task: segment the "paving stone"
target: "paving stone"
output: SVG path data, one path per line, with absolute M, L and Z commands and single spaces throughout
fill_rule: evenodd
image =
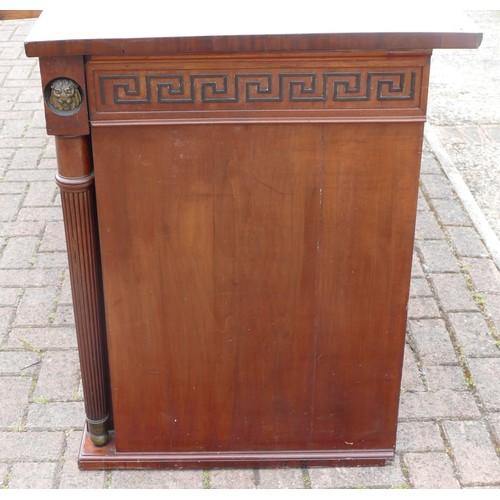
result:
M 48 325 L 50 316 L 55 306 L 55 300 L 57 296 L 57 289 L 54 287 L 46 287 L 42 288 L 27 288 L 21 300 L 13 326 L 36 325 Z
M 500 411 L 500 357 L 495 358 L 475 358 L 469 360 L 469 368 L 475 385 L 478 391 L 480 397 L 487 409 L 491 411 Z
M 453 272 L 457 272 L 460 270 L 457 262 L 448 244 L 445 240 L 422 240 L 417 242 L 417 244 L 423 255 L 424 259 L 423 268 L 429 272 L 434 273 Z
M 19 236 L 40 236 L 43 230 L 45 225 L 45 221 L 31 222 L 26 222 L 17 221 L 13 222 L 2 222 L 1 229 L 2 234 L 6 237 Z
M 485 258 L 464 258 L 464 262 L 466 266 L 467 272 L 471 278 L 473 283 L 477 290 L 484 293 L 485 292 L 500 293 L 500 272 L 492 260 Z
M 409 453 L 405 455 L 404 459 L 408 469 L 410 482 L 414 488 L 437 489 L 443 489 L 460 488 L 460 484 L 454 475 L 452 464 L 447 454 L 443 452 L 430 452 L 428 453 Z
M 64 432 L 39 432 L 32 431 L 28 432 L 0 432 L 0 460 L 7 461 L 31 461 L 58 460 L 62 449 L 64 436 Z
M 203 471 L 199 470 L 130 470 L 126 471 L 112 471 L 110 488 L 117 489 L 142 489 L 146 488 L 159 489 L 201 489 L 203 484 Z
M 9 326 L 14 309 L 12 308 L 4 307 L 0 307 L 0 341 L 2 341 L 3 343 L 2 335 L 5 335 Z
M 26 427 L 29 431 L 30 429 L 41 430 L 47 430 L 82 429 L 85 421 L 85 415 L 83 402 L 71 402 L 39 403 L 36 402 L 29 405 Z
M 28 183 L 24 182 L 0 182 L 0 194 L 24 194 L 27 188 Z M 4 234 L 3 225 L 2 223 L 2 234 Z
M 302 469 L 298 468 L 291 468 L 287 469 L 281 468 L 279 469 L 261 469 L 258 471 L 259 477 L 259 488 L 268 489 L 297 489 L 304 488 L 304 475 Z
M 432 290 L 431 290 L 427 281 L 425 278 L 412 278 L 410 286 L 410 296 L 413 297 L 421 296 L 425 296 L 429 297 L 433 295 Z
M 34 398 L 64 399 L 69 400 L 73 399 L 74 395 L 78 388 L 79 378 L 79 372 L 78 353 L 75 351 L 47 351 L 44 358 L 33 395 Z
M 71 326 L 75 324 L 73 305 L 63 305 L 59 304 L 56 311 L 54 319 L 52 324 L 55 326 Z
M 24 207 L 19 210 L 18 216 L 19 220 L 30 221 L 38 221 L 42 220 L 53 221 L 62 220 L 62 212 L 60 207 Z
M 485 300 L 486 310 L 488 315 L 493 321 L 496 327 L 497 332 L 500 332 L 500 295 L 496 294 L 491 294 L 487 293 L 485 296 Z
M 13 351 L 0 351 L 0 375 L 31 375 L 33 371 L 41 359 L 39 354 L 35 352 Z
M 446 238 L 443 232 L 439 226 L 435 218 L 433 213 L 429 211 L 419 211 L 417 215 L 415 234 L 415 238 L 418 240 L 423 239 L 436 240 Z
M 406 481 L 398 464 L 392 464 L 381 467 L 360 467 L 310 468 L 309 473 L 312 488 L 387 488 L 404 485 Z
M 3 286 L 14 287 L 44 287 L 57 285 L 60 281 L 61 277 L 61 270 L 54 268 L 52 269 L 7 269 L 9 270 L 0 269 L 0 283 L 3 283 Z
M 63 222 L 61 221 L 48 222 L 39 248 L 40 252 L 66 252 L 66 246 Z
M 412 265 L 411 276 L 414 277 L 424 277 L 424 273 L 419 259 L 417 255 L 415 253 L 413 254 Z
M 31 169 L 36 168 L 40 155 L 40 148 L 19 148 L 14 154 L 13 159 L 10 165 L 10 169 Z
M 60 296 L 59 300 L 59 304 L 72 304 L 73 301 L 72 298 L 71 284 L 69 274 L 67 271 L 65 274 L 64 280 L 62 284 Z
M 0 306 L 15 306 L 17 303 L 23 290 L 17 287 L 11 288 L 0 288 Z
M 399 452 L 414 452 L 437 451 L 445 451 L 445 446 L 438 425 L 434 422 L 427 422 L 402 422 L 398 423 L 396 450 Z
M 105 471 L 80 471 L 77 463 L 82 435 L 80 431 L 72 431 L 67 438 L 67 444 L 64 456 L 64 462 L 61 473 L 59 488 L 70 489 L 99 489 L 104 487 L 105 475 Z
M 456 196 L 450 183 L 444 174 L 437 175 L 433 174 L 422 174 L 420 177 L 423 185 L 428 194 L 431 198 L 454 199 Z
M 8 221 L 13 219 L 18 212 L 20 205 L 22 201 L 22 195 L 18 194 L 0 194 L 0 221 Z
M 408 317 L 413 319 L 422 318 L 440 318 L 440 313 L 437 304 L 433 297 L 410 297 L 408 304 Z
M 41 268 L 59 268 L 63 269 L 68 267 L 68 261 L 66 252 L 39 252 L 34 263 L 34 267 Z
M 31 268 L 33 264 L 39 240 L 35 237 L 16 237 L 9 240 L 4 250 L 0 259 L 0 267 L 5 268 Z
M 56 463 L 50 462 L 19 462 L 13 464 L 11 472 L 11 478 L 9 482 L 9 489 L 49 489 L 53 487 L 56 468 Z
M 62 349 L 73 349 L 77 347 L 75 328 L 69 328 L 53 327 L 51 326 L 39 328 L 35 327 L 29 328 L 12 328 L 7 345 L 8 348 L 19 348 L 24 347 L 31 350 Z
M 255 473 L 254 469 L 215 469 L 210 472 L 210 486 L 214 489 L 251 489 L 256 488 Z
M 479 421 L 445 421 L 443 424 L 444 430 L 453 450 L 453 455 L 459 471 L 461 482 L 467 484 L 490 483 L 495 483 L 500 482 L 500 460 L 495 451 L 495 447 L 483 422 Z
M 442 175 L 442 171 L 440 165 L 436 159 L 433 153 L 429 151 L 423 151 L 422 158 L 421 173 L 426 174 L 435 174 Z
M 472 223 L 468 215 L 463 208 L 462 204 L 458 200 L 452 199 L 433 199 L 432 202 L 434 208 L 442 224 L 446 226 L 454 225 L 459 226 L 472 226 Z
M 424 364 L 430 365 L 437 364 L 457 364 L 457 359 L 456 354 L 452 344 L 444 321 L 439 319 L 421 319 L 419 320 L 410 320 L 409 324 L 411 333 L 417 347 L 418 352 Z
M 431 278 L 438 295 L 441 304 L 446 311 L 477 311 L 478 309 L 467 286 L 464 278 L 462 274 L 433 274 Z
M 409 346 L 405 345 L 404 359 L 401 386 L 401 390 L 406 391 L 410 390 L 411 391 L 425 390 L 415 358 L 414 354 Z
M 497 356 L 500 355 L 500 349 L 496 346 L 488 326 L 481 313 L 467 312 L 462 313 L 450 313 L 448 317 L 453 328 L 457 339 L 463 352 L 466 356 L 473 357 Z
M 25 198 L 23 202 L 23 207 L 36 206 L 43 207 L 52 205 L 56 194 L 56 186 L 54 182 L 50 182 L 32 182 L 29 187 L 28 191 Z
M 461 368 L 457 366 L 427 366 L 424 370 L 424 374 L 428 387 L 430 391 L 442 389 L 449 389 L 457 391 L 464 391 L 468 389 L 465 381 L 464 374 Z
M 496 413 L 491 413 L 489 416 L 490 420 L 493 425 L 497 437 L 497 441 L 500 441 L 500 412 Z
M 488 251 L 479 237 L 475 229 L 471 227 L 460 227 L 449 227 L 448 231 L 459 255 L 473 257 L 485 257 L 489 255 Z
M 480 414 L 473 397 L 470 393 L 453 391 L 448 389 L 443 389 L 438 391 L 428 392 L 406 392 L 401 395 L 399 415 L 401 419 L 444 418 L 465 417 L 478 417 Z
M 0 399 L 1 403 L 0 420 L 0 429 L 8 429 L 19 425 L 26 409 L 31 382 L 31 377 L 25 376 L 9 377 L 0 377 Z

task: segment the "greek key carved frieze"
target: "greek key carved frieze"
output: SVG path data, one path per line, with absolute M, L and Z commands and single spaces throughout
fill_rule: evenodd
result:
M 99 75 L 99 102 L 100 106 L 113 105 L 145 105 L 162 106 L 192 104 L 196 105 L 227 104 L 261 105 L 267 103 L 273 103 L 281 107 L 293 107 L 298 103 L 319 104 L 326 108 L 335 107 L 340 103 L 366 103 L 381 102 L 416 101 L 418 72 L 414 70 L 395 71 L 340 71 L 253 73 L 230 73 L 226 72 L 202 73 L 178 72 L 180 73 L 104 74 Z

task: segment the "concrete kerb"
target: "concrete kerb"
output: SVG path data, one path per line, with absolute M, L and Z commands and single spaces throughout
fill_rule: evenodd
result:
M 445 173 L 482 239 L 498 269 L 500 270 L 500 241 L 494 232 L 452 160 L 430 124 L 426 122 L 424 136 L 430 148 L 441 165 Z

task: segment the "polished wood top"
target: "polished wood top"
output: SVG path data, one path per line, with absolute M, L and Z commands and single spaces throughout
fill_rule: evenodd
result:
M 80 9 L 77 16 L 68 16 L 67 10 L 59 8 L 44 10 L 25 43 L 27 56 L 90 55 L 161 55 L 177 53 L 201 53 L 261 52 L 315 50 L 411 50 L 441 48 L 478 48 L 483 36 L 466 16 L 459 12 L 421 10 L 405 8 L 398 12 L 392 8 L 389 16 L 385 9 L 361 7 L 339 8 L 337 2 L 318 1 L 308 9 L 293 2 L 282 3 L 254 0 L 245 6 L 224 0 L 215 3 L 194 1 L 187 3 L 169 3 L 163 6 L 157 2 L 148 8 L 130 10 L 111 7 Z

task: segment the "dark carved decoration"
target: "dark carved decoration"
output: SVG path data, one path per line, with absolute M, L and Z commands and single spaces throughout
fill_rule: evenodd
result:
M 236 103 L 280 103 L 284 104 L 305 103 L 324 103 L 326 107 L 333 107 L 332 103 L 360 101 L 415 101 L 416 95 L 417 71 L 328 71 L 306 72 L 254 73 L 191 73 L 187 72 L 166 74 L 99 74 L 100 104 L 155 104 L 159 105 L 186 104 Z M 111 88 L 106 82 L 111 82 Z
M 66 78 L 59 78 L 49 83 L 46 89 L 46 101 L 49 107 L 56 113 L 64 113 L 75 112 L 80 108 L 82 101 L 82 94 L 79 85 L 73 80 Z

